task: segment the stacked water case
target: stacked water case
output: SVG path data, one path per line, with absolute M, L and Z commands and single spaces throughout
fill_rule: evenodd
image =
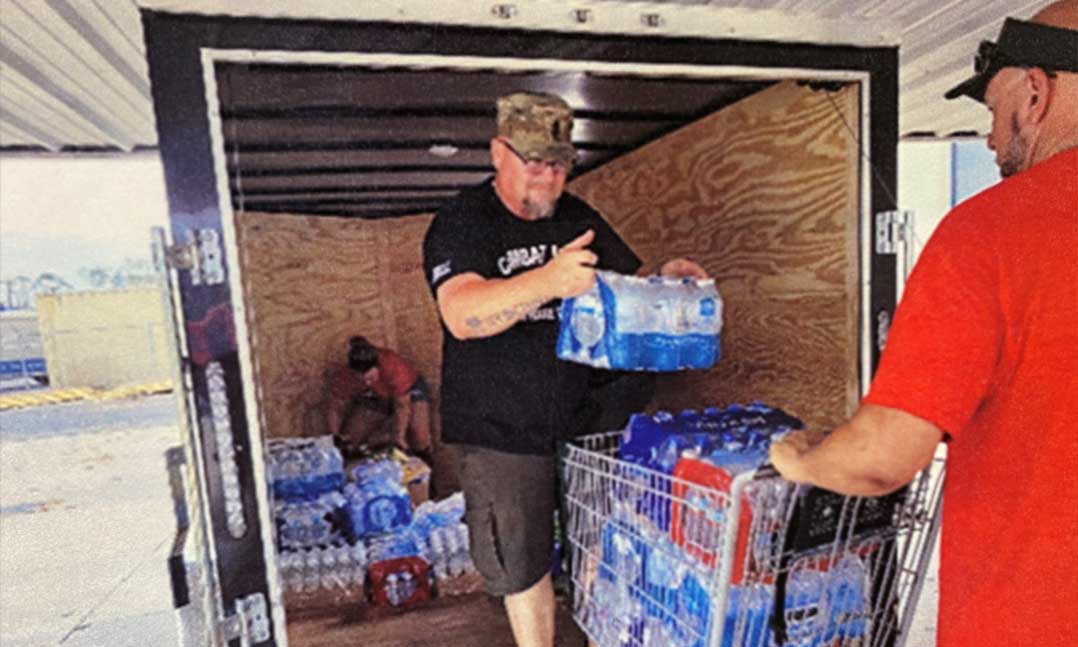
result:
M 329 436 L 314 438 L 274 439 L 268 443 L 268 475 L 274 497 L 273 501 L 279 551 L 278 557 L 281 581 L 286 591 L 298 594 L 332 593 L 345 595 L 348 591 L 361 596 L 367 571 L 367 558 L 365 544 L 347 541 L 347 499 L 341 494 L 345 479 L 342 456 Z
M 846 497 L 784 481 L 765 465 L 771 441 L 800 426 L 800 421 L 776 409 L 758 404 L 633 417 L 625 430 L 584 437 L 569 446 L 563 466 L 575 618 L 599 647 L 864 647 L 896 644 L 911 619 L 918 583 L 926 567 L 938 516 L 942 464 L 935 463 L 904 489 L 881 498 Z
M 719 335 L 722 325 L 722 303 L 713 280 L 707 280 L 628 276 L 606 271 L 598 271 L 595 285 L 586 293 L 563 301 L 557 351 L 558 358 L 603 368 L 649 371 L 668 371 L 711 368 L 720 357 Z
M 460 493 L 441 501 L 424 501 L 415 510 L 404 483 L 406 456 L 395 452 L 378 454 L 350 465 L 347 470 L 331 437 L 269 441 L 269 475 L 274 498 L 281 581 L 293 607 L 353 604 L 367 597 L 376 605 L 400 608 L 412 607 L 432 597 L 437 586 L 444 592 L 468 592 L 474 569 L 468 550 L 468 535 L 463 523 L 464 501 Z

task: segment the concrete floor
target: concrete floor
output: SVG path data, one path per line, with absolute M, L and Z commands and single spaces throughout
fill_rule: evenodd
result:
M 179 443 L 173 399 L 165 394 L 128 401 L 68 403 L 36 409 L 0 412 L 0 647 L 138 647 L 175 645 L 177 640 L 165 560 L 175 530 L 163 456 L 165 449 Z M 933 564 L 907 643 L 907 647 L 935 647 L 937 583 Z
M 23 410 L 0 414 L 0 643 L 4 647 L 81 646 L 140 647 L 174 644 L 176 639 L 165 560 L 174 530 L 163 452 L 180 441 L 173 420 L 142 420 L 144 407 L 125 403 L 74 403 L 50 406 L 48 424 L 32 430 L 26 424 L 44 421 Z M 93 413 L 109 415 L 114 424 L 124 420 L 132 407 L 139 412 L 134 425 L 114 430 L 108 424 L 78 428 Z

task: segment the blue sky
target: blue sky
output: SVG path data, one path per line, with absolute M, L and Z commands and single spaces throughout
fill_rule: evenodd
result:
M 44 272 L 54 272 L 74 284 L 79 278 L 78 269 L 93 266 L 116 267 L 129 257 L 149 258 L 150 228 L 156 225 L 164 226 L 167 220 L 167 207 L 161 163 L 156 151 L 127 154 L 97 155 L 0 154 L 0 280 L 9 280 L 21 274 L 33 278 Z

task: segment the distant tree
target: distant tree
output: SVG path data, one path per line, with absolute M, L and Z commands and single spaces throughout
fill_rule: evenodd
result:
M 72 285 L 56 274 L 46 272 L 39 275 L 33 284 L 32 290 L 34 294 L 54 294 L 59 292 L 73 289 Z
M 29 277 L 19 275 L 10 280 L 4 281 L 0 293 L 0 298 L 3 302 L 3 309 L 10 310 L 14 310 L 25 309 L 31 307 L 33 282 Z
M 84 268 L 78 271 L 84 282 L 94 289 L 104 289 L 108 284 L 110 275 L 107 269 L 100 267 L 95 267 L 91 268 Z
M 131 287 L 154 285 L 158 282 L 151 260 L 144 258 L 128 257 L 115 266 L 94 266 L 81 268 L 79 274 L 83 281 L 92 289 L 121 289 Z

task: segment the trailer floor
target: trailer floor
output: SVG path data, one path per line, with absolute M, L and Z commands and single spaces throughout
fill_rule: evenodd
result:
M 364 606 L 345 610 L 311 610 L 289 613 L 287 630 L 290 647 L 339 647 L 343 645 L 362 645 L 366 647 L 471 647 L 514 647 L 514 642 L 501 600 L 481 592 L 461 596 L 437 598 L 408 611 L 392 611 Z M 587 645 L 586 637 L 575 624 L 565 600 L 559 598 L 556 620 L 556 647 L 583 647 Z

